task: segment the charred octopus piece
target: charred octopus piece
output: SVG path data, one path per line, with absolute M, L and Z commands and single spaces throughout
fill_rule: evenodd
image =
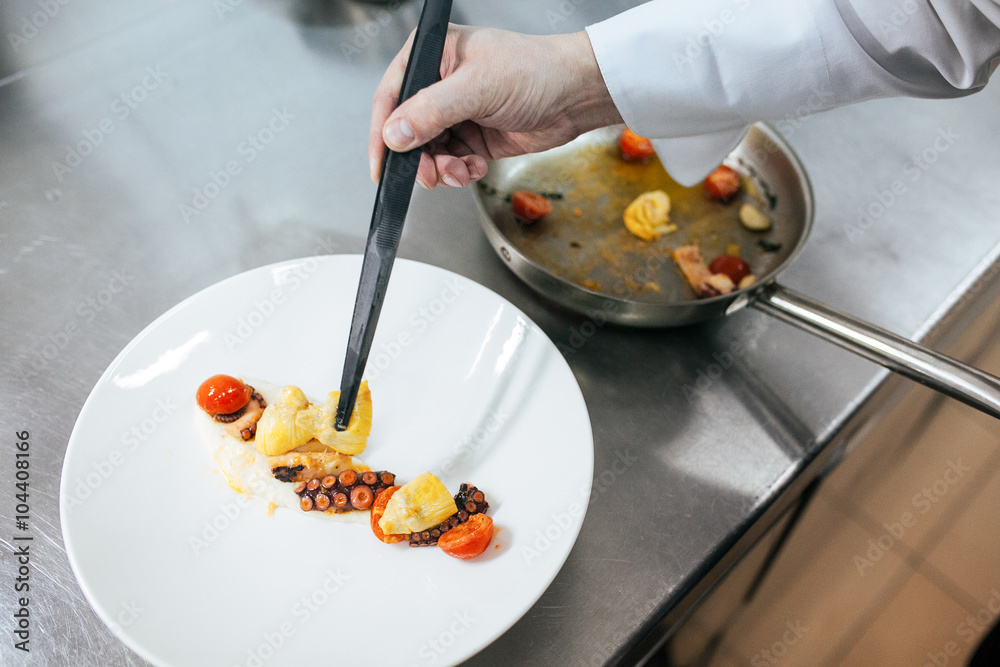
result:
M 472 484 L 463 483 L 454 498 L 458 511 L 446 520 L 428 530 L 417 533 L 410 533 L 409 542 L 410 547 L 435 546 L 442 535 L 453 528 L 465 522 L 473 515 L 486 512 L 489 506 L 485 499 L 485 494 Z
M 278 480 L 282 482 L 291 483 L 295 481 L 295 478 L 304 468 L 303 464 L 289 467 L 287 466 L 276 467 L 272 469 L 272 475 Z
M 354 470 L 345 470 L 338 476 L 331 475 L 297 483 L 292 489 L 300 498 L 300 506 L 303 511 L 317 510 L 324 511 L 332 508 L 336 512 L 342 512 L 369 509 L 379 492 L 393 485 L 395 478 L 394 474 L 386 471 L 368 471 L 360 473 Z
M 240 437 L 245 441 L 253 439 L 256 433 L 257 424 L 267 405 L 266 401 L 260 393 L 253 391 L 249 402 L 236 412 L 228 414 L 212 414 L 213 419 L 228 426 L 231 431 L 238 432 Z
M 257 423 L 267 406 L 267 402 L 259 392 L 254 391 L 250 398 L 250 402 L 243 406 L 243 414 L 231 422 L 229 422 L 230 428 L 239 429 L 240 437 L 246 440 L 252 440 L 257 433 Z M 215 420 L 227 424 L 220 417 L 228 418 L 233 415 L 211 415 Z M 249 389 L 253 390 L 253 386 Z

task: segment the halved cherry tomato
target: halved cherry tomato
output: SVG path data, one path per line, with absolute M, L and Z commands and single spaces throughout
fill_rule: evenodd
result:
M 211 377 L 202 383 L 196 393 L 196 400 L 199 407 L 209 414 L 232 414 L 244 407 L 250 401 L 252 394 L 252 388 L 235 377 L 220 374 Z
M 620 138 L 620 146 L 623 158 L 627 160 L 646 160 L 655 154 L 654 149 L 649 139 L 639 136 L 629 129 L 625 128 Z
M 465 522 L 446 532 L 438 539 L 438 545 L 447 555 L 460 559 L 468 559 L 476 557 L 484 552 L 492 539 L 494 532 L 493 520 L 487 515 L 480 513 L 472 516 Z
M 743 259 L 727 254 L 715 258 L 709 265 L 709 270 L 714 274 L 721 273 L 726 275 L 732 280 L 734 284 L 738 285 L 743 278 L 750 274 L 750 267 Z
M 512 196 L 512 208 L 515 215 L 522 220 L 531 221 L 537 221 L 552 212 L 552 204 L 546 199 L 540 195 L 526 191 L 515 191 Z
M 386 543 L 393 543 L 402 541 L 409 538 L 405 535 L 400 535 L 394 534 L 386 535 L 378 524 L 385 512 L 387 503 L 394 493 L 401 487 L 399 486 L 391 486 L 381 491 L 376 498 L 371 508 L 370 517 L 371 527 L 373 532 L 377 538 Z
M 707 195 L 712 198 L 722 201 L 727 201 L 737 193 L 741 185 L 741 178 L 739 173 L 733 169 L 725 165 L 721 165 L 714 170 L 704 181 L 704 188 Z

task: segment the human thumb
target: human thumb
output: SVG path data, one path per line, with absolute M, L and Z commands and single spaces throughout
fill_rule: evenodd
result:
M 455 74 L 422 90 L 400 105 L 389 117 L 383 127 L 383 139 L 389 148 L 398 152 L 410 150 L 426 143 L 454 125 L 474 117 L 474 102 L 470 103 L 471 93 L 463 91 L 463 83 L 461 75 Z

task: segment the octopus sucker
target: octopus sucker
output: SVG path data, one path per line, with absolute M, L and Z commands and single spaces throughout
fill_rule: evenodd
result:
M 322 478 L 313 478 L 308 481 L 299 481 L 293 489 L 300 499 L 300 508 L 304 511 L 332 511 L 336 512 L 361 511 L 369 509 L 378 493 L 394 484 L 395 475 L 387 471 L 357 471 L 349 468 L 338 475 L 328 475 Z

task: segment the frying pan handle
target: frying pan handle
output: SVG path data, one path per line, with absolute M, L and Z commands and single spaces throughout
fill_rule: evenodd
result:
M 933 388 L 996 418 L 1000 418 L 1000 379 L 871 324 L 838 311 L 810 298 L 773 283 L 763 287 L 751 304 L 755 308 L 843 347 L 902 375 Z

